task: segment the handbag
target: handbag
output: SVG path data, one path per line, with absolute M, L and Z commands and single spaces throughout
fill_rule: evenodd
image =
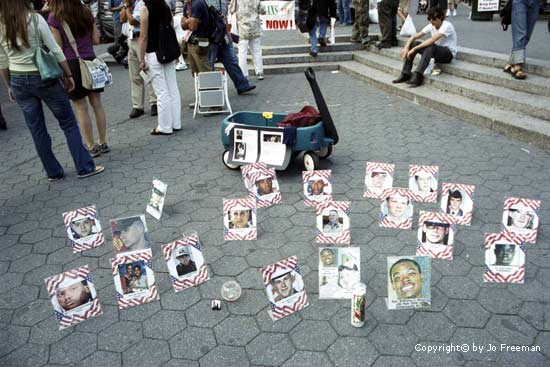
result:
M 71 30 L 67 23 L 63 22 L 63 28 L 69 40 L 71 46 L 79 60 L 80 70 L 83 88 L 90 90 L 97 90 L 113 84 L 112 76 L 106 63 L 98 57 L 92 60 L 83 60 L 79 54 L 77 45 Z
M 507 31 L 508 27 L 511 23 L 512 15 L 512 6 L 513 0 L 509 0 L 506 4 L 501 10 L 499 14 L 501 19 L 501 25 L 503 29 L 503 31 Z
M 161 24 L 159 28 L 158 39 L 158 48 L 155 54 L 159 63 L 166 64 L 172 62 L 176 60 L 181 56 L 181 52 L 180 48 L 175 31 L 171 24 L 167 24 L 165 25 Z
M 38 25 L 38 15 L 33 13 L 33 24 L 35 28 L 35 32 L 38 45 L 35 51 L 33 58 L 34 63 L 38 69 L 42 80 L 48 80 L 61 78 L 60 77 L 64 74 L 54 54 L 49 50 L 45 51 Z

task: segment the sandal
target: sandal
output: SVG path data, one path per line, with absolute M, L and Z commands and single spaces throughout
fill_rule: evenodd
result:
M 100 173 L 104 171 L 105 169 L 103 166 L 99 165 L 97 165 L 95 169 L 92 171 L 86 173 L 80 174 L 77 177 L 80 179 L 86 178 Z
M 510 74 L 512 74 L 512 70 L 513 66 L 510 64 L 508 64 L 504 67 L 503 72 Z
M 156 129 L 151 130 L 150 134 L 153 135 L 171 135 L 174 133 L 165 133 L 160 131 L 155 128 Z
M 521 66 L 518 66 L 506 65 L 503 71 L 512 75 L 513 78 L 517 80 L 523 80 L 527 77 L 526 73 L 522 70 Z

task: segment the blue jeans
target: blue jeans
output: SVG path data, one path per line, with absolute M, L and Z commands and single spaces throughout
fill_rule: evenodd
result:
M 351 14 L 350 9 L 350 4 L 351 0 L 338 0 L 338 14 L 340 18 L 340 24 L 344 24 L 348 25 L 352 24 Z
M 525 63 L 526 59 L 526 48 L 531 36 L 539 14 L 540 0 L 513 0 L 512 9 L 512 19 L 511 23 L 512 27 L 512 33 L 513 45 L 511 55 L 508 63 L 513 65 L 516 64 Z
M 319 27 L 319 38 L 325 38 L 329 20 L 328 18 L 321 16 L 320 15 L 316 21 L 315 26 L 309 31 L 309 35 L 311 46 L 311 52 L 317 52 L 318 50 L 318 43 L 317 30 Z
M 54 155 L 52 148 L 52 142 L 47 130 L 42 101 L 46 104 L 58 121 L 60 126 L 63 131 L 78 174 L 84 174 L 95 170 L 94 162 L 83 143 L 77 121 L 66 93 L 58 79 L 42 81 L 40 75 L 11 75 L 10 84 L 16 100 L 22 111 L 27 125 L 31 133 L 39 157 L 47 174 L 51 178 L 63 176 L 64 172 L 62 167 Z
M 231 79 L 237 91 L 245 91 L 250 85 L 248 79 L 244 76 L 239 66 L 237 57 L 232 43 L 224 42 L 223 46 L 210 43 L 208 57 L 211 69 L 214 70 L 214 65 L 217 58 L 222 63 L 227 73 Z

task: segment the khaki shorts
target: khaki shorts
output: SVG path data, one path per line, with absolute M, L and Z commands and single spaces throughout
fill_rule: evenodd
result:
M 406 13 L 408 13 L 408 10 L 410 6 L 410 0 L 400 0 L 399 2 L 398 9 Z

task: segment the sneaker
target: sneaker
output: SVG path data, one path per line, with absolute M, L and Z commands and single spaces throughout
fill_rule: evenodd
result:
M 105 154 L 103 153 L 108 153 L 110 150 L 109 145 L 108 147 L 107 143 L 103 143 L 95 146 L 99 148 L 100 153 Z
M 101 153 L 100 148 L 98 144 L 96 144 L 90 149 L 88 149 L 88 151 L 91 157 L 94 158 L 99 157 Z
M 437 66 L 435 66 L 432 71 L 431 74 L 431 76 L 437 76 L 441 74 L 442 70 Z
M 312 57 L 317 57 L 318 56 L 318 52 L 312 51 L 309 53 Z
M 150 111 L 151 116 L 157 116 L 158 114 L 158 109 L 156 104 L 152 104 L 154 105 L 151 105 L 151 113 Z
M 448 17 L 452 14 L 451 13 L 450 9 L 447 9 L 446 12 L 445 16 Z
M 195 103 L 190 103 L 189 105 L 189 109 L 194 109 L 195 107 Z
M 48 177 L 48 181 L 51 182 L 59 181 L 60 180 L 64 179 L 64 174 L 61 174 L 61 175 L 53 177 Z
M 104 167 L 100 165 L 96 165 L 96 166 L 95 170 L 86 173 L 80 174 L 79 173 L 77 177 L 80 179 L 90 177 L 94 175 L 98 174 L 104 171 L 105 169 Z
M 319 37 L 318 42 L 321 47 L 327 47 L 327 44 L 325 39 L 324 38 L 320 38 Z
M 249 85 L 248 87 L 242 90 L 238 91 L 239 96 L 240 95 L 251 91 L 255 89 L 257 87 L 253 85 Z
M 452 13 L 452 16 L 457 16 L 457 11 L 455 8 Z
M 188 66 L 184 63 L 178 62 L 175 67 L 176 71 L 180 71 L 187 70 L 188 68 Z
M 143 109 L 133 108 L 129 115 L 130 118 L 136 118 L 144 114 L 144 110 Z
M 261 72 L 257 74 L 258 80 L 264 80 L 264 77 L 263 72 Z

